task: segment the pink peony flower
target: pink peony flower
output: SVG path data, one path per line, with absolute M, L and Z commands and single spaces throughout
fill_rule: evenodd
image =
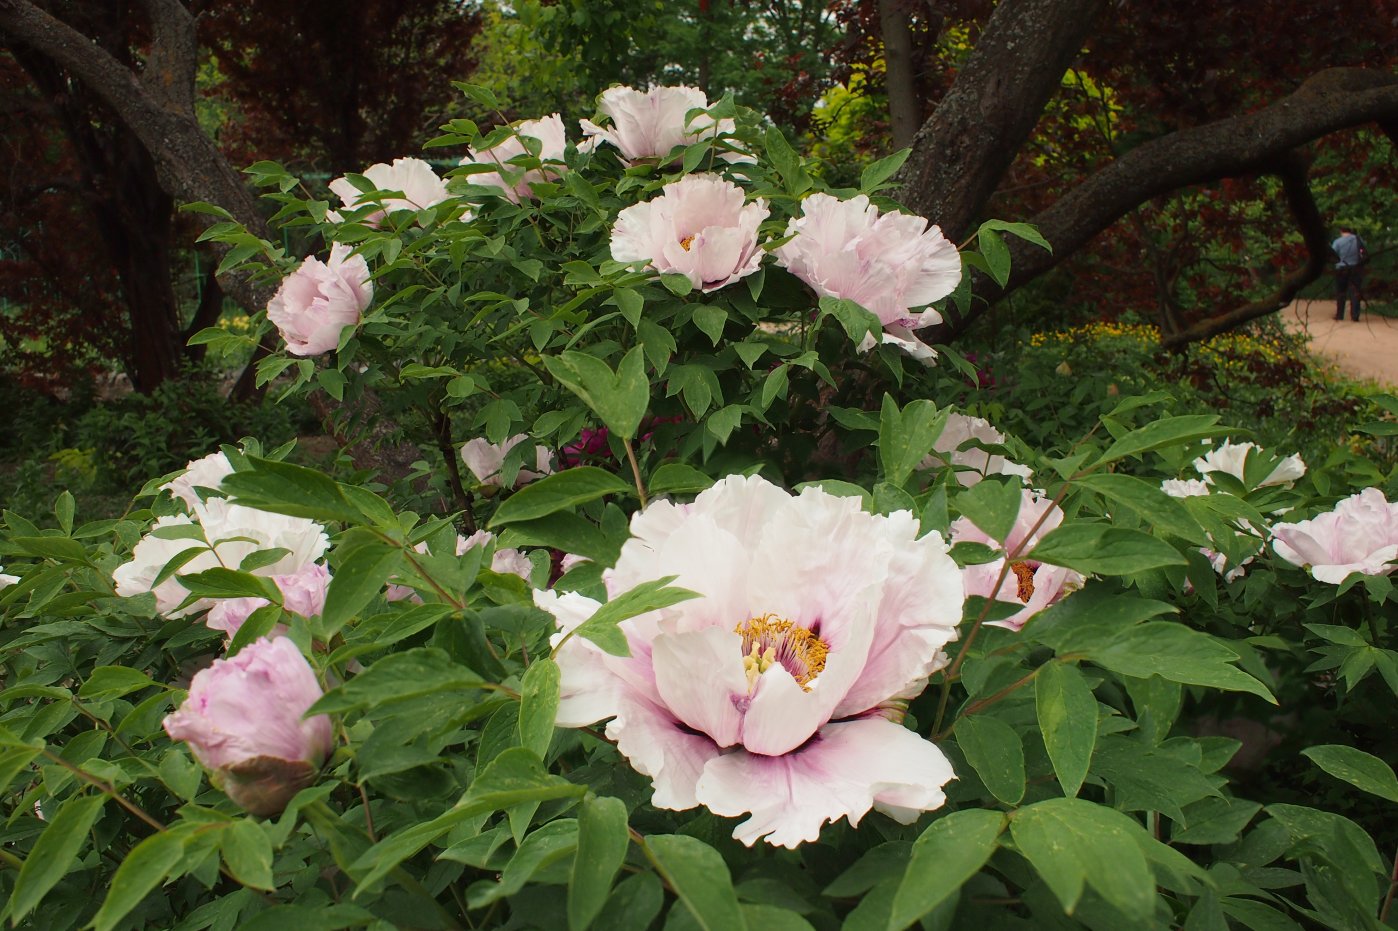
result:
M 611 254 L 618 262 L 644 262 L 659 273 L 683 273 L 694 286 L 708 293 L 759 270 L 763 254 L 757 243 L 757 228 L 770 214 L 763 199 L 744 205 L 744 193 L 738 186 L 715 175 L 696 174 L 664 186 L 660 197 L 620 211 L 611 236 Z
M 599 111 L 611 121 L 611 128 L 604 128 L 588 120 L 579 121 L 586 140 L 580 149 L 587 151 L 604 142 L 615 147 L 627 163 L 642 159 L 667 157 L 677 146 L 686 146 L 704 139 L 732 133 L 736 125 L 732 119 L 715 120 L 705 114 L 686 120 L 689 110 L 710 108 L 709 100 L 701 90 L 685 86 L 658 87 L 642 92 L 627 86 L 613 86 L 602 92 L 598 100 Z M 726 162 L 750 161 L 752 157 L 736 152 L 727 152 L 720 155 Z
M 908 511 L 878 517 L 861 511 L 858 499 L 836 497 L 812 487 L 796 497 L 759 477 L 730 476 L 700 494 L 690 506 L 656 501 L 632 518 L 632 535 L 605 581 L 613 594 L 667 575 L 702 597 L 621 623 L 631 656 L 613 657 L 581 637 L 563 637 L 599 609 L 598 603 L 579 594 L 535 591 L 535 602 L 555 616 L 562 689 L 557 724 L 579 727 L 610 718 L 605 733 L 638 771 L 652 778 L 656 807 L 681 810 L 703 805 L 724 818 L 750 814 L 733 832 L 747 846 L 761 839 L 786 848 L 817 839 L 822 824 L 845 817 L 854 825 L 874 806 L 905 824 L 945 802 L 941 787 L 954 776 L 941 750 L 900 724 L 902 704 L 922 691 L 931 673 L 947 663 L 942 648 L 957 636 L 962 600 L 959 572 L 936 532 L 918 538 L 918 522 Z
M 195 509 L 202 500 L 196 489 L 201 488 L 216 490 L 220 487 L 222 479 L 233 472 L 233 467 L 223 452 L 219 451 L 188 463 L 183 473 L 168 483 L 161 486 L 161 490 L 169 490 L 173 497 L 184 502 L 189 509 Z
M 1236 444 L 1226 441 L 1222 446 L 1194 460 L 1193 466 L 1203 476 L 1205 482 L 1212 483 L 1212 472 L 1226 472 L 1243 483 L 1247 456 L 1260 448 L 1249 442 Z M 1306 465 L 1299 455 L 1292 455 L 1282 459 L 1270 473 L 1256 487 L 1281 486 L 1291 486 L 1306 473 Z
M 398 158 L 390 164 L 377 163 L 361 172 L 379 191 L 398 192 L 402 197 L 367 198 L 346 178 L 342 177 L 330 182 L 329 187 L 342 201 L 346 209 L 354 209 L 366 203 L 378 203 L 383 209 L 365 218 L 365 222 L 376 224 L 389 212 L 400 210 L 422 210 L 440 203 L 450 197 L 445 184 L 426 161 L 416 158 Z
M 343 329 L 358 326 L 362 314 L 372 300 L 373 289 L 367 264 L 362 256 L 350 256 L 350 246 L 343 244 L 334 244 L 327 264 L 314 257 L 309 257 L 285 279 L 267 307 L 268 320 L 277 326 L 291 353 L 300 356 L 317 355 L 337 348 Z
M 526 137 L 536 140 L 542 145 L 538 158 L 545 162 L 563 162 L 566 145 L 566 135 L 561 116 L 556 113 L 541 119 L 523 121 L 515 126 L 515 135 L 486 150 L 469 149 L 469 156 L 461 160 L 461 165 L 489 165 L 500 166 L 518 173 L 521 169 L 510 165 L 511 160 L 530 155 L 522 139 Z M 531 185 L 536 182 L 553 180 L 559 176 L 561 167 L 556 165 L 528 170 L 511 186 L 499 171 L 468 175 L 470 183 L 499 189 L 507 199 L 514 203 L 533 198 Z
M 1002 456 L 974 446 L 962 450 L 962 446 L 973 441 L 989 446 L 1004 445 L 1006 436 L 984 419 L 951 412 L 942 432 L 934 443 L 933 450 L 919 465 L 920 470 L 951 465 L 956 468 L 956 480 L 964 487 L 970 487 L 980 482 L 984 476 L 997 474 L 1016 475 L 1027 480 L 1032 478 L 1032 472 L 1028 467 L 1009 461 Z
M 331 577 L 327 567 L 312 562 L 293 573 L 273 576 L 272 580 L 282 593 L 284 610 L 309 619 L 322 613 Z M 259 608 L 271 603 L 266 599 L 254 597 L 223 599 L 211 608 L 205 618 L 206 625 L 212 629 L 222 630 L 231 640 L 250 615 Z M 280 636 L 286 632 L 285 625 L 275 625 L 268 636 Z
M 967 518 L 962 517 L 953 522 L 950 533 L 953 542 L 977 542 L 1000 550 L 1007 555 L 988 563 L 966 567 L 963 571 L 965 594 L 1024 606 L 1009 618 L 986 623 L 1019 631 L 1030 618 L 1083 585 L 1084 579 L 1079 573 L 1066 568 L 1044 564 L 1024 558 L 1043 537 L 1061 524 L 1064 515 L 1051 501 L 1034 490 L 1024 489 L 1022 493 L 1020 509 L 1013 528 L 1005 541 L 994 540 Z M 1005 569 L 1006 559 L 1010 559 L 1009 568 L 997 590 L 996 583 Z M 1044 522 L 1034 529 L 1041 517 Z
M 510 437 L 501 444 L 493 444 L 483 438 L 475 438 L 467 442 L 461 449 L 461 456 L 464 463 L 481 484 L 499 486 L 501 469 L 507 453 L 516 446 L 530 438 L 525 433 Z M 520 469 L 515 478 L 514 487 L 519 487 L 553 472 L 553 454 L 545 447 L 539 445 L 536 449 L 534 470 Z
M 309 784 L 333 747 L 332 721 L 324 714 L 305 720 L 302 715 L 324 694 L 312 668 L 289 638 L 263 639 L 251 643 L 231 659 L 220 659 L 194 676 L 186 701 L 163 721 L 170 738 L 187 742 L 197 760 L 212 772 L 212 781 L 244 809 L 260 817 L 278 814 L 295 793 Z
M 913 311 L 953 293 L 961 278 L 961 260 L 955 246 L 923 218 L 895 212 L 882 214 L 863 194 L 845 202 L 821 192 L 802 200 L 802 217 L 790 219 L 785 235 L 793 237 L 774 252 L 779 263 L 822 295 L 853 300 L 876 315 L 886 328 L 918 329 L 941 322 L 941 315 L 933 310 Z M 892 330 L 898 337 L 907 338 L 903 332 Z
M 1317 581 L 1338 584 L 1353 572 L 1369 575 L 1389 575 L 1395 570 L 1394 560 L 1398 558 L 1398 503 L 1389 503 L 1381 491 L 1371 487 L 1338 502 L 1333 510 L 1299 522 L 1273 524 L 1273 550 L 1285 561 L 1308 570 Z
M 523 552 L 514 548 L 497 548 L 493 551 L 490 566 L 491 570 L 500 574 L 514 574 L 528 583 L 533 570 L 532 564 Z M 493 546 L 496 538 L 494 534 L 488 531 L 480 530 L 468 537 L 458 534 L 454 553 L 459 557 L 472 548 Z M 410 585 L 388 584 L 384 599 L 390 603 L 403 600 L 414 600 L 421 604 L 421 599 Z M 424 540 L 414 547 L 414 551 L 426 555 L 431 551 Z

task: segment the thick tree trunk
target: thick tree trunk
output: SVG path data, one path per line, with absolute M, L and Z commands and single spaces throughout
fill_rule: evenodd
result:
M 147 66 L 139 76 L 71 26 L 26 0 L 0 0 L 0 30 L 65 70 L 97 96 L 136 137 L 151 156 L 164 189 L 181 201 L 209 201 L 222 207 L 257 235 L 266 235 L 266 227 L 250 191 L 198 124 L 193 108 L 195 71 L 199 60 L 193 20 L 178 0 L 142 0 L 151 22 L 153 41 Z M 250 308 L 261 307 L 270 296 L 268 290 L 240 277 L 231 276 L 223 282 L 226 291 Z
M 1037 122 L 1044 107 L 1056 90 L 1107 0 L 1000 0 L 954 85 L 916 135 L 912 154 L 898 175 L 900 202 L 939 225 L 951 239 L 960 241 L 976 224 L 983 208 Z
M 911 145 L 922 121 L 921 107 L 913 64 L 913 41 L 907 0 L 879 0 L 879 18 L 884 50 L 885 72 L 885 88 L 889 103 L 890 125 L 894 148 L 902 149 Z

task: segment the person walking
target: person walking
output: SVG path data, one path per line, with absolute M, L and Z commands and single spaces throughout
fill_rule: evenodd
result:
M 1332 244 L 1332 249 L 1338 259 L 1335 268 L 1337 305 L 1335 320 L 1343 320 L 1347 296 L 1351 303 L 1351 320 L 1357 322 L 1360 318 L 1360 306 L 1363 278 L 1363 266 L 1367 251 L 1362 239 L 1348 226 L 1342 226 L 1340 235 Z

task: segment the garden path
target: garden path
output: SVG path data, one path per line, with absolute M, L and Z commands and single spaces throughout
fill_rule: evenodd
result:
M 1356 378 L 1373 380 L 1386 387 L 1398 388 L 1398 320 L 1365 311 L 1358 322 L 1334 320 L 1334 300 L 1297 300 L 1282 311 L 1284 323 L 1290 330 L 1305 332 L 1309 335 L 1311 349 L 1318 355 L 1335 363 L 1346 374 Z

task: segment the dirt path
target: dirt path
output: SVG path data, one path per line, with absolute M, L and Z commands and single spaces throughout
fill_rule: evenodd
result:
M 1309 333 L 1312 350 L 1318 355 L 1335 362 L 1342 371 L 1354 377 L 1373 380 L 1387 387 L 1398 387 L 1398 320 L 1364 312 L 1358 322 L 1334 320 L 1335 301 L 1303 301 L 1295 301 L 1281 313 L 1288 329 Z

